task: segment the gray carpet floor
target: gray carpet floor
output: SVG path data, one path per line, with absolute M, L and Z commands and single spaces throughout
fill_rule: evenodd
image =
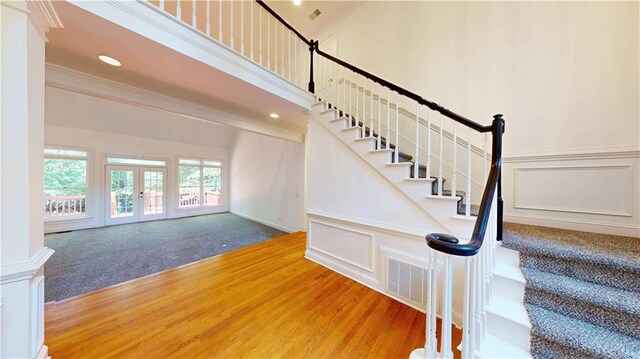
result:
M 640 238 L 634 238 L 505 223 L 503 246 L 520 252 L 520 265 L 526 281 L 524 301 L 532 324 L 531 353 L 534 358 L 609 358 L 613 359 L 640 358 Z
M 45 235 L 45 245 L 57 251 L 45 265 L 45 284 L 46 302 L 63 300 L 84 293 L 158 272 L 256 243 L 285 234 L 278 230 L 230 213 L 122 225 Z

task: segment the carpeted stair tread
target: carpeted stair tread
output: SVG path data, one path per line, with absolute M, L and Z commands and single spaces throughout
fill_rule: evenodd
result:
M 640 241 L 636 238 L 584 232 L 509 223 L 505 223 L 505 232 L 503 238 L 503 246 L 520 252 L 525 255 L 530 254 L 598 264 L 633 273 L 640 274 Z
M 625 359 L 640 358 L 640 341 L 629 336 L 592 324 L 573 318 L 530 304 L 525 304 L 532 323 L 532 354 L 534 358 L 600 358 Z M 557 348 L 561 348 L 560 352 Z
M 636 338 L 640 340 L 640 293 L 628 291 L 583 281 L 569 277 L 523 267 L 522 272 L 527 282 L 525 297 L 525 303 L 532 304 L 582 320 L 614 330 Z

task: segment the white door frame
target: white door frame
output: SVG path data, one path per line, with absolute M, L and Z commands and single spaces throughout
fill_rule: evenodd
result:
M 152 220 L 167 219 L 167 167 L 161 167 L 140 166 L 132 165 L 107 164 L 105 167 L 105 225 L 112 225 L 141 222 Z M 131 171 L 133 174 L 132 182 L 133 192 L 133 202 L 132 211 L 130 216 L 112 218 L 111 213 L 111 175 L 113 170 Z M 162 206 L 163 210 L 162 213 L 146 215 L 144 213 L 144 172 L 162 172 Z

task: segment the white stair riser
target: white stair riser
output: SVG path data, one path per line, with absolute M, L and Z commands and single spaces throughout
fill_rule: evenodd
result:
M 340 137 L 344 142 L 348 144 L 352 144 L 356 138 L 359 138 L 360 134 L 360 129 L 356 127 L 351 128 L 342 130 L 338 133 Z
M 530 350 L 530 328 L 522 324 L 506 318 L 509 314 L 503 313 L 504 316 L 495 314 L 495 313 L 488 311 L 487 316 L 488 333 L 498 338 L 509 342 L 521 349 L 528 351 Z
M 516 267 L 520 267 L 519 253 L 520 252 L 516 251 L 502 247 L 503 246 L 499 246 L 495 249 L 497 249 L 497 253 L 496 258 L 498 262 L 508 265 Z
M 409 171 L 410 166 L 398 165 L 386 165 L 382 170 L 386 177 L 394 183 L 402 183 L 405 179 L 409 177 L 410 169 Z
M 492 277 L 493 279 L 492 288 L 494 296 L 501 296 L 510 300 L 518 302 L 524 302 L 525 287 L 525 283 L 520 282 L 512 279 L 512 278 L 503 277 L 496 273 L 494 273 Z
M 375 167 L 379 169 L 384 168 L 387 164 L 391 162 L 391 153 L 388 151 L 374 151 L 367 154 L 366 157 L 367 161 Z
M 347 128 L 347 119 L 341 118 L 338 119 L 330 120 L 329 125 L 330 128 L 335 134 L 343 129 Z
M 375 140 L 367 138 L 363 139 L 360 139 L 353 142 L 351 146 L 355 151 L 363 157 L 368 157 L 370 151 L 375 149 Z

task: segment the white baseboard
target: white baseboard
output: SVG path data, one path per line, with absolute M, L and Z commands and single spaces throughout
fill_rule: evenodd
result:
M 609 234 L 633 237 L 640 237 L 640 226 L 632 226 L 623 224 L 607 223 L 583 220 L 563 219 L 545 217 L 523 216 L 505 214 L 504 217 L 505 222 L 524 224 L 549 227 L 566 229 L 580 231 Z
M 38 352 L 34 358 L 35 359 L 51 359 L 51 358 L 48 354 L 48 348 L 47 346 L 43 344 L 38 351 Z
M 251 216 L 250 215 L 233 210 L 231 210 L 230 213 L 234 214 L 247 219 L 263 224 L 267 226 L 272 227 L 285 232 L 288 233 L 292 233 L 300 231 L 300 229 L 297 229 L 284 226 L 277 224 L 258 218 Z

